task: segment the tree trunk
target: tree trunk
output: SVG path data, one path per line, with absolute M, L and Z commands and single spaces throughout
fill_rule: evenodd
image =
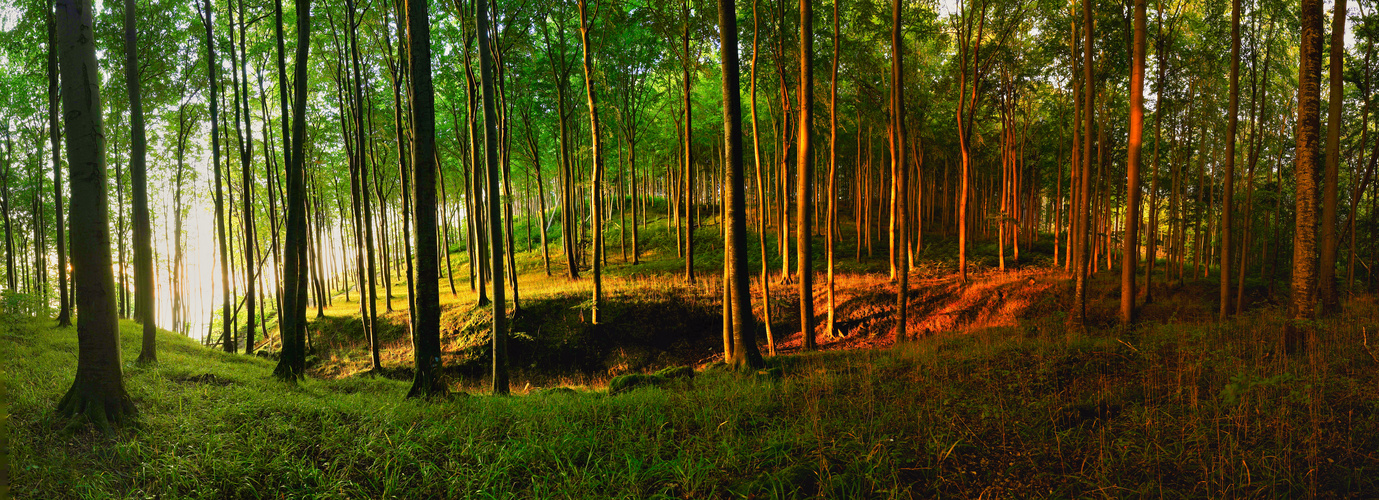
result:
M 489 43 L 489 19 L 487 0 L 475 0 L 475 13 L 480 60 L 484 122 L 484 155 L 488 194 L 486 198 L 489 221 L 488 227 L 490 234 L 491 250 L 490 255 L 493 280 L 492 309 L 492 348 L 493 356 L 492 391 L 496 394 L 507 394 L 509 390 L 509 379 L 506 347 L 507 323 L 503 276 L 503 240 L 500 205 L 496 191 L 499 180 L 497 141 L 493 59 Z
M 372 367 L 376 370 L 381 369 L 380 346 L 377 330 L 377 278 L 378 274 L 374 249 L 375 244 L 372 213 L 368 185 L 369 179 L 367 145 L 366 141 L 368 134 L 364 110 L 363 88 L 365 75 L 361 70 L 361 57 L 355 15 L 356 6 L 352 0 L 347 0 L 346 5 L 351 64 L 353 72 L 353 91 L 355 134 L 356 143 L 355 150 L 358 171 L 359 197 L 362 213 L 363 244 L 367 261 L 367 278 L 368 292 L 364 301 L 364 306 L 367 311 L 365 320 L 369 333 L 370 349 L 372 356 Z
M 896 192 L 898 200 L 893 203 L 896 208 L 896 225 L 898 229 L 897 237 L 900 242 L 894 264 L 897 268 L 897 287 L 895 341 L 901 342 L 909 339 L 908 325 L 909 241 L 907 220 L 908 202 L 908 166 L 905 161 L 906 137 L 904 82 L 902 15 L 901 1 L 892 1 L 892 28 L 891 32 L 892 56 L 892 81 L 891 89 L 892 127 L 894 131 L 896 152 L 892 158 L 893 171 L 899 173 L 895 185 L 900 187 Z
M 1126 326 L 1135 320 L 1138 246 L 1140 215 L 1140 196 L 1141 184 L 1139 175 L 1141 158 L 1143 127 L 1143 85 L 1145 60 L 1146 0 L 1136 0 L 1134 7 L 1134 36 L 1130 83 L 1130 117 L 1127 162 L 1127 187 L 1122 258 L 1121 281 L 1120 322 Z
M 69 297 L 68 293 L 66 231 L 64 219 L 63 197 L 60 154 L 61 143 L 59 126 L 58 57 L 56 42 L 57 36 L 54 16 L 49 15 L 47 20 L 48 34 L 47 67 L 49 88 L 48 103 L 49 133 L 52 156 L 56 245 L 58 265 L 59 311 L 57 319 L 59 327 L 71 326 Z
M 1336 0 L 1333 14 L 1329 68 L 1330 87 L 1325 166 L 1322 183 L 1322 209 L 1320 225 L 1320 259 L 1317 270 L 1318 292 L 1322 314 L 1331 314 L 1340 310 L 1335 271 L 1340 238 L 1337 234 L 1340 148 L 1340 131 L 1344 96 L 1343 63 L 1345 47 L 1344 41 L 1346 8 L 1346 0 Z
M 768 351 L 771 356 L 777 355 L 771 320 L 770 301 L 769 266 L 767 256 L 766 234 L 769 205 L 765 195 L 763 173 L 761 166 L 761 151 L 757 115 L 757 67 L 759 40 L 757 0 L 753 0 L 753 45 L 750 99 L 756 179 L 757 200 L 759 208 L 758 213 L 758 239 L 761 265 L 760 280 L 762 291 L 762 300 L 763 316 L 768 345 Z
M 146 140 L 140 86 L 136 18 L 136 1 L 124 0 L 125 73 L 130 107 L 131 139 L 131 152 L 130 171 L 133 196 L 134 242 L 136 282 L 136 318 L 142 325 L 142 350 L 136 362 L 143 363 L 156 362 L 156 341 L 152 252 L 147 189 Z
M 812 220 L 813 180 L 811 147 L 812 143 L 811 129 L 813 122 L 813 67 L 812 0 L 800 0 L 800 39 L 799 43 L 800 65 L 800 74 L 798 136 L 799 145 L 796 160 L 796 226 L 800 331 L 803 338 L 802 349 L 811 350 L 816 348 L 814 322 L 812 250 Z
M 221 309 L 222 325 L 222 348 L 227 352 L 235 352 L 234 348 L 230 307 L 231 302 L 226 221 L 224 206 L 224 192 L 220 166 L 220 128 L 218 102 L 219 88 L 216 72 L 218 65 L 215 49 L 213 11 L 210 5 L 210 0 L 204 0 L 201 20 L 206 32 L 206 38 L 209 104 L 211 127 L 212 168 L 215 179 L 215 208 L 218 245 L 220 260 L 222 299 Z
M 256 257 L 255 246 L 257 234 L 255 230 L 252 204 L 254 184 L 251 162 L 253 145 L 251 136 L 252 128 L 248 105 L 248 84 L 243 64 L 237 59 L 237 54 L 243 54 L 247 60 L 247 52 L 245 47 L 246 11 L 242 0 L 239 1 L 240 40 L 238 53 L 234 49 L 234 34 L 231 33 L 232 84 L 235 88 L 235 129 L 241 166 L 242 192 L 241 200 L 243 204 L 241 214 L 245 275 L 246 336 L 245 353 L 252 354 L 254 349 L 255 319 L 254 321 L 256 303 L 254 297 L 255 284 L 257 280 L 254 268 Z M 131 160 L 131 171 L 136 168 Z M 136 288 L 139 280 L 136 272 Z M 238 72 L 232 69 L 239 68 Z M 136 267 L 138 258 L 136 254 Z
M 73 384 L 57 406 L 59 413 L 68 416 L 82 416 L 104 431 L 129 421 L 137 411 L 123 384 L 120 345 L 110 251 L 104 146 L 99 81 L 99 69 L 96 58 L 93 16 L 94 6 L 83 0 L 56 0 L 56 29 L 59 46 L 64 125 L 68 136 L 67 151 L 70 167 L 74 283 L 76 304 L 80 313 L 77 319 L 78 353 L 76 376 Z
M 1288 325 L 1284 340 L 1286 350 L 1292 352 L 1306 348 L 1315 341 L 1315 329 L 1308 324 L 1316 315 L 1317 242 L 1319 162 L 1321 154 L 1320 123 L 1320 83 L 1323 35 L 1322 20 L 1322 4 L 1320 0 L 1302 0 L 1300 13 L 1301 31 L 1298 101 L 1298 115 L 1295 169 L 1296 182 L 1294 247 L 1290 312 L 1293 322 Z
M 583 51 L 583 68 L 590 122 L 592 172 L 591 185 L 592 208 L 591 213 L 591 230 L 593 234 L 593 300 L 591 310 L 591 324 L 599 324 L 599 310 L 602 304 L 603 287 L 602 280 L 602 267 L 604 259 L 603 236 L 603 222 L 602 177 L 604 168 L 601 150 L 602 145 L 596 93 L 593 87 L 594 69 L 589 35 L 590 25 L 587 16 L 585 0 L 579 0 L 580 32 Z
M 409 53 L 411 58 L 409 66 L 412 86 L 411 112 L 414 143 L 412 165 L 415 180 L 417 277 L 416 282 L 415 344 L 414 355 L 416 373 L 409 397 L 438 395 L 447 392 L 447 387 L 439 375 L 441 370 L 439 280 L 437 263 L 436 182 L 434 100 L 431 72 L 431 45 L 427 0 L 412 0 L 407 2 L 407 29 Z M 494 279 L 495 289 L 502 290 L 502 279 Z M 499 294 L 495 309 L 501 309 L 502 300 Z
M 684 151 L 682 195 L 684 199 L 682 210 L 684 217 L 685 280 L 691 284 L 695 282 L 693 232 L 696 224 L 695 213 L 696 202 L 694 198 L 693 131 L 693 117 L 691 97 L 691 64 L 689 48 L 690 24 L 689 0 L 685 0 L 684 8 L 683 55 Z
M 1083 0 L 1083 32 L 1084 36 L 1083 65 L 1083 82 L 1085 86 L 1083 108 L 1083 133 L 1082 170 L 1079 176 L 1078 206 L 1076 210 L 1076 216 L 1074 244 L 1076 255 L 1074 267 L 1074 303 L 1073 320 L 1077 327 L 1086 327 L 1086 282 L 1092 241 L 1089 226 L 1092 156 L 1094 110 L 1093 49 L 1093 38 L 1092 7 L 1091 0 Z
M 1221 209 L 1219 278 L 1220 276 L 1219 319 L 1223 320 L 1234 313 L 1231 292 L 1230 272 L 1232 264 L 1233 207 L 1236 140 L 1238 125 L 1239 96 L 1240 0 L 1232 0 L 1232 22 L 1230 72 L 1230 93 L 1227 114 L 1228 122 L 1226 136 L 1223 193 Z
M 543 37 L 546 43 L 547 58 L 551 63 L 552 76 L 555 80 L 555 87 L 557 99 L 556 107 L 559 131 L 560 164 L 559 169 L 562 230 L 562 244 L 566 259 L 568 276 L 572 279 L 579 279 L 579 274 L 576 253 L 575 235 L 577 223 L 573 213 L 574 205 L 571 200 L 574 192 L 569 140 L 569 128 L 565 94 L 570 71 L 565 52 L 563 24 L 559 24 L 560 16 L 553 16 L 557 23 L 559 48 L 554 48 L 551 42 L 547 25 L 543 22 Z
M 731 330 L 733 342 L 730 354 L 725 352 L 725 361 L 740 369 L 758 369 L 765 366 L 756 343 L 757 325 L 752 314 L 750 286 L 748 276 L 745 168 L 742 157 L 742 117 L 740 97 L 737 14 L 734 0 L 718 0 L 724 115 L 724 146 L 726 173 L 723 180 L 725 222 L 724 255 L 727 274 L 724 278 L 723 285 L 730 299 Z
M 829 155 L 830 154 L 827 186 L 825 195 L 827 199 L 826 222 L 827 296 L 827 310 L 826 335 L 830 338 L 838 337 L 836 326 L 835 269 L 835 240 L 834 236 L 837 216 L 835 180 L 837 173 L 837 93 L 839 54 L 839 0 L 833 0 L 833 58 L 831 68 L 830 99 L 829 104 L 830 116 Z
M 1153 274 L 1157 261 L 1159 225 L 1158 191 L 1160 156 L 1160 148 L 1164 140 L 1162 132 L 1162 120 L 1167 104 L 1162 96 L 1167 73 L 1167 57 L 1163 29 L 1163 13 L 1162 0 L 1157 5 L 1158 23 L 1156 45 L 1158 76 L 1155 89 L 1156 102 L 1155 107 L 1155 139 L 1150 179 L 1148 229 L 1147 239 L 1144 302 L 1148 304 L 1153 302 Z
M 11 181 L 13 162 L 13 143 L 8 125 L 4 127 L 6 138 L 6 147 L 5 166 L 3 174 L 3 189 L 0 193 L 0 214 L 4 219 L 4 224 L 6 251 L 6 281 L 9 292 L 18 292 L 17 284 L 17 276 L 13 222 L 10 216 Z

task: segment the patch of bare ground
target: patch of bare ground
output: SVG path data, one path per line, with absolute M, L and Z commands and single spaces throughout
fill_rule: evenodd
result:
M 1025 318 L 1047 313 L 1054 304 L 1058 286 L 1064 279 L 1059 272 L 1041 269 L 970 274 L 967 284 L 956 274 L 912 280 L 907 302 L 909 309 L 906 328 L 912 337 L 921 338 L 937 334 L 958 334 L 986 328 L 1016 326 Z M 826 284 L 815 293 L 816 339 L 820 350 L 836 350 L 887 347 L 896 343 L 895 317 L 897 285 L 884 275 L 837 275 L 835 295 L 837 328 L 834 334 L 827 333 L 827 305 Z M 777 332 L 794 332 L 781 339 L 777 346 L 779 353 L 799 352 L 804 341 L 798 327 L 798 292 L 789 287 L 773 298 L 773 311 L 784 313 L 772 319 Z

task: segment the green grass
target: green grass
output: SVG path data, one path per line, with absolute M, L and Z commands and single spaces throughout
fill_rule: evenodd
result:
M 136 325 L 122 322 L 126 384 L 140 411 L 137 425 L 106 437 L 88 429 L 69 430 L 52 409 L 75 373 L 75 330 L 10 316 L 0 323 L 4 383 L 14 435 L 12 493 L 18 498 L 608 498 L 973 497 L 1003 493 L 1018 497 L 1362 497 L 1379 491 L 1379 377 L 1355 325 L 1374 325 L 1373 306 L 1369 312 L 1324 325 L 1314 356 L 1280 357 L 1269 346 L 1279 326 L 1262 315 L 1243 318 L 1232 327 L 1162 325 L 1132 332 L 1094 331 L 1088 336 L 1070 336 L 1053 317 L 958 337 L 942 337 L 889 349 L 774 357 L 770 372 L 749 376 L 713 369 L 679 383 L 637 388 L 612 397 L 596 386 L 563 391 L 520 388 L 514 397 L 460 396 L 441 401 L 405 401 L 407 382 L 361 377 L 282 384 L 271 378 L 271 361 L 221 353 L 166 332 L 159 337 L 160 364 L 144 368 L 132 363 L 139 347 Z
M 75 376 L 76 332 L 18 314 L 0 315 L 0 430 L 8 430 L 11 492 L 16 498 L 668 498 L 1192 497 L 1372 497 L 1379 487 L 1379 364 L 1363 345 L 1379 324 L 1377 298 L 1360 295 L 1340 317 L 1317 324 L 1320 342 L 1306 355 L 1284 356 L 1277 351 L 1284 312 L 1263 298 L 1238 320 L 1216 327 L 1209 279 L 1163 289 L 1137 329 L 1125 331 L 1106 318 L 1079 335 L 1065 329 L 1066 297 L 1058 289 L 1037 298 L 1036 317 L 967 334 L 938 333 L 922 341 L 888 348 L 772 357 L 768 370 L 742 375 L 711 365 L 689 378 L 678 368 L 642 375 L 636 366 L 601 376 L 563 378 L 571 387 L 528 386 L 519 376 L 513 397 L 486 396 L 483 379 L 452 370 L 451 387 L 474 392 L 436 401 L 405 401 L 408 381 L 362 375 L 370 365 L 358 315 L 358 294 L 335 302 L 312 326 L 324 377 L 289 386 L 271 378 L 272 360 L 223 353 L 160 331 L 158 365 L 136 366 L 140 337 L 135 324 L 122 322 L 126 384 L 140 411 L 136 424 L 107 437 L 87 428 L 73 429 L 52 410 Z M 626 335 L 663 338 L 671 331 L 715 329 L 713 278 L 685 286 L 672 234 L 654 217 L 643 230 L 643 265 L 622 263 L 615 228 L 607 231 L 610 322 L 625 322 Z M 608 340 L 613 330 L 588 328 L 574 305 L 588 297 L 592 279 L 566 280 L 559 242 L 551 239 L 553 279 L 543 273 L 539 248 L 516 255 L 524 307 L 542 339 L 578 330 Z M 477 333 L 485 320 L 467 287 L 467 255 L 454 253 L 457 294 L 442 281 L 443 320 Z M 383 316 L 384 368 L 400 373 L 411 363 L 405 329 L 405 282 L 394 283 L 396 312 Z M 954 240 L 927 235 L 916 275 L 934 278 L 956 270 Z M 709 276 L 722 269 L 715 225 L 696 230 L 697 269 Z M 885 273 L 884 241 L 873 258 L 855 264 L 848 230 L 838 259 L 846 273 Z M 1113 317 L 1116 295 L 1110 278 L 1095 278 L 1089 306 L 1093 316 Z M 1022 266 L 1039 266 L 1051 258 L 1050 238 L 1022 247 Z M 996 246 L 983 240 L 970 248 L 975 270 L 996 267 Z M 779 270 L 779 251 L 768 237 L 770 264 Z M 447 353 L 456 352 L 454 333 L 445 338 Z M 562 377 L 547 377 L 530 383 L 556 385 Z

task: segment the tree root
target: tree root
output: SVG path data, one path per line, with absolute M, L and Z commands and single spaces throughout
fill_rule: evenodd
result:
M 66 426 L 70 429 L 76 429 L 89 422 L 104 434 L 112 434 L 116 428 L 132 423 L 137 411 L 132 401 L 127 394 L 122 391 L 116 395 L 98 395 L 89 390 L 84 390 L 75 383 L 59 403 L 57 409 L 59 414 L 72 419 Z

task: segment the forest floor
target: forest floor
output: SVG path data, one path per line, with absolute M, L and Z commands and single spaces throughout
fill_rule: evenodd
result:
M 913 281 L 911 330 L 920 340 L 895 343 L 893 331 L 894 288 L 882 270 L 853 264 L 837 279 L 838 336 L 820 335 L 821 351 L 800 352 L 794 286 L 772 282 L 772 324 L 778 352 L 759 373 L 735 373 L 712 362 L 721 345 L 718 279 L 709 272 L 692 285 L 672 273 L 673 245 L 665 258 L 650 252 L 642 267 L 620 264 L 612 251 L 605 325 L 587 325 L 587 280 L 550 279 L 530 252 L 520 260 L 522 300 L 510 349 L 516 370 L 512 397 L 486 395 L 486 315 L 460 280 L 453 296 L 443 281 L 446 362 L 454 397 L 429 401 L 406 400 L 411 355 L 405 327 L 405 287 L 381 327 L 383 370 L 373 373 L 354 302 L 337 301 L 314 325 L 314 375 L 296 386 L 274 381 L 271 358 L 227 354 L 174 334 L 159 332 L 160 363 L 137 366 L 138 328 L 122 323 L 126 386 L 141 411 L 136 425 L 106 436 L 54 416 L 53 407 L 74 376 L 76 331 L 11 314 L 0 317 L 0 378 L 12 460 L 11 493 L 17 498 L 908 498 L 1282 497 L 1363 498 L 1379 496 L 1379 339 L 1371 343 L 1367 331 L 1379 329 L 1379 296 L 1351 296 L 1344 313 L 1313 325 L 1318 341 L 1304 354 L 1284 355 L 1278 347 L 1287 320 L 1264 282 L 1248 284 L 1248 310 L 1225 324 L 1213 322 L 1215 284 L 1206 280 L 1158 286 L 1137 327 L 1116 326 L 1117 278 L 1104 270 L 1091 281 L 1088 328 L 1067 327 L 1068 281 L 1038 252 L 1012 271 L 994 271 L 990 253 L 978 247 L 971 284 L 963 285 L 945 259 L 921 258 Z M 615 377 L 680 365 L 698 368 L 690 378 L 651 377 L 649 387 L 622 391 Z M 822 319 L 827 296 L 819 292 L 814 304 Z M 704 251 L 704 270 L 722 265 Z

